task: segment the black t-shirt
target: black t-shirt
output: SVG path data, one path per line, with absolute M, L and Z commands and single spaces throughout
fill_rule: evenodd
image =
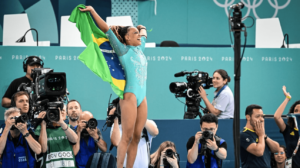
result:
M 299 133 L 298 129 L 294 128 L 292 128 L 288 125 L 286 123 L 286 128 L 282 133 L 286 144 L 287 152 L 287 158 L 290 158 L 292 156 L 295 149 L 296 148 L 299 137 Z M 298 149 L 298 151 L 294 157 L 292 159 L 292 167 L 295 168 L 299 168 L 300 166 L 300 152 Z
M 32 81 L 25 76 L 18 78 L 12 81 L 11 83 L 7 89 L 3 97 L 3 98 L 5 97 L 11 99 L 13 95 L 14 94 L 16 93 L 18 88 L 22 83 L 26 83 L 28 86 L 31 82 Z
M 193 137 L 190 137 L 186 145 L 187 151 L 192 148 L 195 141 L 195 136 L 191 136 Z M 227 143 L 225 141 L 221 144 L 217 146 L 220 148 L 223 148 L 227 150 Z M 211 150 L 207 148 L 206 152 L 206 156 L 209 158 L 212 157 Z M 210 159 L 206 160 L 208 161 L 208 167 L 210 167 Z M 198 152 L 200 156 L 200 152 L 202 151 L 198 151 Z
M 258 143 L 258 137 L 254 130 L 245 129 L 240 135 L 240 152 L 241 158 L 242 168 L 271 168 L 271 152 L 267 144 L 265 145 L 265 149 L 263 155 L 264 156 L 258 157 L 250 153 L 246 150 L 248 146 L 252 144 L 253 143 Z

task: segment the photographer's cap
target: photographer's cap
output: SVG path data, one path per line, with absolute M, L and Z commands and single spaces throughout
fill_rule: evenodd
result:
M 43 66 L 43 62 L 39 57 L 35 56 L 31 56 L 27 58 L 29 59 L 26 61 L 26 65 L 31 65 L 29 66 L 36 64 Z

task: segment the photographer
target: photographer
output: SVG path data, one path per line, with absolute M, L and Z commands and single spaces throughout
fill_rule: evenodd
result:
M 31 73 L 34 68 L 40 68 L 44 66 L 43 60 L 36 56 L 30 56 L 26 58 L 25 58 L 23 62 L 23 71 L 27 73 L 26 74 L 24 77 L 18 78 L 12 81 L 5 93 L 2 99 L 2 107 L 6 107 L 7 108 L 11 106 L 11 99 L 13 95 L 17 92 L 19 86 L 23 83 L 27 84 L 28 85 L 32 82 Z
M 35 133 L 39 138 L 39 142 L 42 148 L 42 168 L 49 167 L 66 167 L 70 168 L 71 167 L 75 168 L 75 159 L 72 147 L 72 145 L 75 145 L 78 139 L 78 137 L 74 131 L 70 127 L 70 125 L 67 125 L 64 121 L 66 118 L 66 110 L 59 110 L 59 114 L 60 116 L 59 121 L 47 121 L 48 123 L 44 120 L 48 120 L 46 116 L 46 112 L 40 112 L 39 117 L 44 119 L 41 124 L 35 131 Z
M 153 168 L 179 168 L 179 156 L 176 151 L 176 148 L 174 143 L 170 141 L 166 141 L 162 143 L 161 144 L 157 150 L 151 155 L 151 163 L 150 167 Z
M 31 129 L 28 129 L 26 123 L 18 122 L 18 118 L 20 117 L 20 110 L 16 108 L 10 108 L 5 111 L 4 117 L 5 123 L 5 128 L 1 129 L 0 136 L 0 153 L 2 161 L 2 167 L 19 168 L 34 168 L 35 164 L 35 154 L 41 154 L 41 145 L 37 142 L 37 138 Z
M 17 92 L 12 96 L 11 105 L 13 107 L 19 108 L 22 115 L 23 114 L 28 114 L 29 110 L 29 96 L 27 92 L 23 91 L 18 91 L 20 92 Z
M 274 115 L 274 119 L 280 130 L 280 133 L 282 133 L 286 144 L 287 146 L 287 151 L 286 156 L 289 158 L 293 157 L 292 158 L 292 167 L 295 168 L 299 168 L 300 166 L 300 154 L 299 150 L 295 151 L 298 145 L 297 145 L 299 138 L 299 131 L 296 125 L 294 118 L 290 117 L 289 116 L 288 120 L 286 124 L 282 118 L 282 115 L 286 106 L 291 99 L 291 95 L 290 94 L 286 92 L 286 88 L 287 87 L 283 86 L 283 92 L 285 96 L 285 98 L 281 105 L 279 106 Z M 298 100 L 290 107 L 289 114 L 292 113 L 299 114 L 300 112 L 300 101 Z M 296 153 L 293 155 L 294 151 Z
M 261 106 L 255 105 L 249 105 L 246 109 L 245 115 L 246 115 L 247 122 L 243 132 L 241 132 L 240 137 L 240 152 L 241 158 L 242 168 L 271 168 L 270 162 L 271 156 L 271 152 L 276 154 L 279 150 L 279 144 L 271 139 L 265 134 L 264 121 L 264 115 Z
M 200 86 L 198 91 L 204 102 L 209 112 L 215 115 L 220 119 L 226 119 L 233 118 L 234 110 L 234 98 L 232 92 L 228 86 L 228 82 L 230 82 L 230 78 L 225 70 L 221 69 L 219 69 L 214 72 L 212 81 L 214 89 L 215 88 L 217 88 L 214 94 L 215 95 L 212 103 L 210 103 L 207 97 L 206 92 L 202 86 Z
M 93 114 L 87 111 L 84 112 L 82 112 L 79 118 L 79 121 L 76 132 L 77 132 L 78 139 L 77 143 L 73 146 L 73 150 L 74 154 L 76 157 L 76 164 L 78 168 L 85 168 L 90 156 L 91 156 L 98 151 L 98 147 L 102 152 L 106 152 L 107 148 L 107 144 L 106 143 L 103 139 L 102 135 L 100 131 L 97 127 L 97 123 L 93 123 L 89 124 L 89 122 L 93 121 L 94 122 L 98 122 L 95 120 L 90 120 L 93 119 Z M 91 128 L 90 129 L 91 125 L 96 127 L 95 128 Z
M 133 168 L 148 168 L 150 161 L 150 151 L 151 147 L 152 139 L 157 136 L 159 132 L 157 126 L 153 120 L 148 120 L 147 118 L 145 126 L 141 134 L 141 137 L 137 147 L 137 153 L 136 158 L 134 162 Z M 114 146 L 118 147 L 122 134 L 122 126 L 119 122 L 119 118 L 117 115 L 114 119 L 114 123 L 112 125 L 110 134 L 111 142 Z M 116 106 L 110 110 L 109 113 L 110 116 L 114 115 L 117 106 Z M 127 155 L 124 162 L 123 167 L 126 167 Z M 118 110 L 120 110 L 119 107 Z
M 186 146 L 188 151 L 187 160 L 188 160 L 187 164 L 187 168 L 191 167 L 204 168 L 220 168 L 222 165 L 222 160 L 226 159 L 227 155 L 227 144 L 224 139 L 219 138 L 216 134 L 218 127 L 218 119 L 215 115 L 211 114 L 205 114 L 200 120 L 200 125 L 201 131 L 198 132 L 193 136 L 189 139 Z
M 75 128 L 76 126 L 77 128 L 79 116 L 81 115 L 82 111 L 80 103 L 76 100 L 70 100 L 69 102 L 68 100 L 67 109 L 67 114 L 69 119 L 66 123 L 71 125 L 71 126 Z

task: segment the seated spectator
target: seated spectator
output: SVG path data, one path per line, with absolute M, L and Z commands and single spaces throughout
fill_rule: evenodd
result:
M 174 143 L 170 141 L 166 141 L 162 143 L 161 144 L 157 150 L 152 154 L 151 155 L 151 162 L 150 167 L 153 168 L 179 168 L 179 154 L 177 154 L 177 151 Z
M 227 155 L 227 144 L 224 139 L 220 138 L 221 137 L 216 136 L 216 134 L 218 127 L 218 119 L 215 115 L 210 113 L 203 116 L 200 120 L 200 125 L 201 131 L 198 132 L 193 136 L 189 139 L 186 146 L 188 151 L 187 160 L 187 168 L 213 168 L 222 167 L 222 160 L 226 159 Z
M 64 121 L 66 118 L 66 113 L 65 108 L 62 110 L 60 110 L 60 117 L 59 121 L 49 121 L 47 124 L 45 120 L 43 120 L 40 125 L 36 128 L 35 133 L 39 138 L 39 142 L 41 145 L 42 149 L 41 168 L 52 167 L 62 167 L 75 168 L 75 157 L 73 151 L 72 146 L 76 144 L 78 137 L 74 131 L 70 127 L 70 125 L 67 125 Z M 46 112 L 41 112 L 39 115 L 40 118 L 45 118 Z
M 106 143 L 103 139 L 101 132 L 98 128 L 95 129 L 87 128 L 87 122 L 91 119 L 93 119 L 93 114 L 87 111 L 85 111 L 80 114 L 79 121 L 79 123 L 76 129 L 77 134 L 78 138 L 77 144 L 73 146 L 74 155 L 76 156 L 76 164 L 78 168 L 85 168 L 90 156 L 91 156 L 98 151 L 98 147 L 102 152 L 106 152 L 107 148 L 107 144 Z
M 276 153 L 279 151 L 279 144 L 270 138 L 265 134 L 264 119 L 264 115 L 261 106 L 255 105 L 249 105 L 246 109 L 245 113 L 247 121 L 246 125 L 240 135 L 240 152 L 241 158 L 242 168 L 271 168 L 271 152 Z
M 19 108 L 10 108 L 5 111 L 4 117 L 5 123 L 5 128 L 1 129 L 0 136 L 0 153 L 2 161 L 2 168 L 35 168 L 35 154 L 41 154 L 41 145 L 37 142 L 37 138 L 31 129 L 27 128 L 27 124 L 22 122 L 16 123 L 15 117 L 21 116 Z
M 286 147 L 282 145 L 280 145 L 280 148 L 278 152 L 276 153 L 274 153 L 272 154 L 271 165 L 272 168 L 285 168 L 286 165 L 285 164 L 287 159 L 286 154 Z

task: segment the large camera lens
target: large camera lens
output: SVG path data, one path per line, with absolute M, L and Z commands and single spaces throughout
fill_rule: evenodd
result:
M 97 126 L 97 120 L 94 118 L 90 119 L 87 123 L 87 127 L 91 129 L 95 129 Z
M 60 113 L 58 109 L 50 109 L 52 110 L 47 110 L 47 114 L 45 115 L 47 115 L 47 119 L 50 121 L 55 121 L 56 122 L 60 120 Z
M 166 152 L 166 156 L 171 157 L 172 158 L 175 153 L 172 149 L 167 149 Z
M 202 137 L 205 139 L 209 139 L 213 140 L 213 133 L 210 131 L 205 131 L 202 133 Z
M 172 93 L 177 93 L 183 91 L 187 89 L 187 84 L 184 82 L 172 82 L 169 87 L 169 88 Z

